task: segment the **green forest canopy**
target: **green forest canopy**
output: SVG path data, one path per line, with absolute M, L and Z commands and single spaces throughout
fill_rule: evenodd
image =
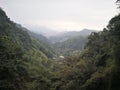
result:
M 48 47 L 43 47 L 48 45 L 46 45 L 41 41 L 30 35 L 29 35 L 27 31 L 25 31 L 21 28 L 16 27 L 16 23 L 10 20 L 2 9 L 0 9 L 0 90 L 120 90 L 120 54 L 119 56 L 120 48 L 120 14 L 117 15 L 110 20 L 109 23 L 106 28 L 103 29 L 103 31 L 97 33 L 95 32 L 91 34 L 88 38 L 88 41 L 80 55 L 73 55 L 65 58 L 65 59 L 58 61 L 53 61 L 52 58 L 53 53 L 52 52 Z

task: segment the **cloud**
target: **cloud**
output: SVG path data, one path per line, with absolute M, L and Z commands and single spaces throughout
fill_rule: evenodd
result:
M 25 24 L 38 25 L 52 28 L 58 30 L 56 29 L 67 30 L 77 30 L 82 28 L 86 28 L 101 29 L 106 25 L 110 18 L 114 16 L 116 13 L 116 7 L 114 3 L 116 1 L 112 0 L 0 0 L 0 5 L 7 13 L 10 18 L 14 21 L 21 24 Z

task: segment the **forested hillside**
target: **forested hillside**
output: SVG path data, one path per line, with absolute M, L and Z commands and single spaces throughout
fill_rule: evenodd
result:
M 85 47 L 85 48 L 80 55 L 74 56 L 69 57 L 64 59 L 65 60 L 60 61 L 56 64 L 55 68 L 57 67 L 60 69 L 55 69 L 55 72 L 57 76 L 57 78 L 54 83 L 53 85 L 57 85 L 56 87 L 57 89 L 55 90 L 120 90 L 120 54 L 119 56 L 120 48 L 120 14 L 110 20 L 109 25 L 102 31 L 98 33 L 93 33 L 87 38 L 89 39 Z
M 78 54 L 83 50 L 85 45 L 88 40 L 88 37 L 86 36 L 77 36 L 75 37 L 69 38 L 69 39 L 62 42 L 58 42 L 54 44 L 52 44 L 53 46 L 53 48 L 56 54 L 60 55 L 69 56 L 73 54 Z
M 73 54 L 64 58 L 65 59 L 54 61 L 56 60 L 52 60 L 53 56 L 57 54 L 58 53 L 53 53 L 53 51 L 50 46 L 47 45 L 50 45 L 44 42 L 43 42 L 41 38 L 38 38 L 27 31 L 25 30 L 21 27 L 16 26 L 16 23 L 15 23 L 8 18 L 5 13 L 1 8 L 0 10 L 0 90 L 120 90 L 120 35 L 120 14 L 119 14 L 115 16 L 110 20 L 108 25 L 102 30 L 104 31 L 90 33 L 92 34 L 88 36 L 88 41 L 86 42 L 86 37 L 84 40 L 86 43 L 84 47 L 84 48 L 81 52 L 77 54 Z M 78 49 L 80 49 L 78 42 L 81 41 L 80 38 L 75 38 L 72 40 L 68 40 L 67 43 L 69 45 L 63 44 L 66 45 L 63 49 L 67 48 L 70 49 L 74 49 L 74 47 Z M 119 5 L 119 0 L 117 1 L 118 5 Z M 65 53 L 64 51 L 61 52 Z M 53 49 L 55 49 L 54 46 Z M 62 42 L 65 43 L 67 42 Z
M 80 37 L 85 37 L 89 36 L 92 32 L 97 32 L 94 30 L 88 29 L 84 29 L 80 31 L 72 31 L 62 32 L 58 34 L 54 35 L 50 37 L 49 36 L 49 41 L 54 44 L 55 43 L 63 42 L 67 40 L 72 38 L 82 36 Z
M 49 50 L 43 42 L 41 42 L 27 33 L 27 31 L 23 30 L 21 29 L 23 28 L 18 28 L 14 22 L 10 21 L 10 19 L 6 16 L 5 12 L 1 9 L 0 10 L 0 90 L 34 90 L 38 88 L 41 90 L 47 90 L 48 87 L 49 89 L 49 82 L 48 77 L 50 78 L 48 68 L 51 61 L 52 60 L 48 59 L 52 57 L 52 52 L 50 51 Z M 42 88 L 40 84 L 44 84 L 42 86 Z

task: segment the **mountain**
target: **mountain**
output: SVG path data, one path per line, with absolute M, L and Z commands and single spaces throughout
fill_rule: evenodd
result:
M 60 32 L 54 30 L 41 26 L 33 26 L 27 25 L 28 28 L 29 26 L 29 30 L 35 33 L 40 34 L 48 38 L 52 36 L 54 36 L 60 33 Z
M 1 8 L 0 10 L 0 90 L 34 90 L 39 87 L 40 90 L 49 90 L 49 88 L 50 72 L 48 68 L 49 68 L 51 62 L 50 57 L 51 59 L 53 54 L 52 52 L 47 46 L 46 44 L 42 42 L 42 38 L 36 39 L 36 35 L 34 33 L 30 32 L 26 29 L 25 28 L 20 26 L 14 22 L 9 19 L 6 14 Z M 36 85 L 36 82 L 40 82 L 38 83 Z
M 48 39 L 44 36 L 41 34 L 33 32 L 24 27 L 21 26 L 23 25 L 17 24 L 16 23 L 16 27 L 17 27 L 27 32 L 28 32 L 29 35 L 37 39 L 41 42 L 47 44 L 45 45 L 50 45 L 50 43 Z
M 67 40 L 60 42 L 61 41 L 54 43 L 57 44 L 58 42 L 58 47 L 56 47 L 61 49 L 63 53 L 67 54 L 72 52 L 71 50 L 79 50 L 83 47 L 82 45 L 84 44 L 84 49 L 76 54 L 70 54 L 72 55 L 66 57 L 60 56 L 63 59 L 56 58 L 58 50 L 54 53 L 50 50 L 46 43 L 43 42 L 41 37 L 44 37 L 40 35 L 40 37 L 23 27 L 10 20 L 2 9 L 0 9 L 0 90 L 120 90 L 120 14 L 117 15 L 110 20 L 108 25 L 103 30 L 103 31 L 98 32 L 94 32 L 88 36 L 85 36 L 86 31 L 82 32 L 84 36 L 80 35 L 75 35 L 68 34 L 67 39 Z M 69 52 L 64 51 L 66 48 L 70 50 L 68 51 Z M 55 49 L 56 45 L 52 44 L 53 45 L 53 49 Z M 87 44 L 86 41 L 86 37 L 87 39 Z M 53 58 L 53 56 L 56 56 L 56 57 Z
M 83 36 L 87 36 L 91 34 L 91 32 L 98 32 L 95 30 L 87 29 L 83 29 L 83 30 L 79 32 L 79 35 Z M 78 33 L 77 31 L 76 35 Z
M 58 77 L 54 79 L 54 84 L 53 84 L 56 89 L 54 90 L 120 90 L 120 14 L 118 14 L 118 15 L 112 18 L 107 26 L 107 28 L 104 28 L 103 31 L 99 32 L 95 32 L 88 36 L 88 41 L 85 46 L 83 51 L 78 55 L 71 55 L 70 57 L 66 57 L 65 59 L 57 61 L 59 62 L 53 67 L 55 67 L 54 69 L 57 76 L 55 77 Z
M 55 36 L 53 36 L 49 37 L 49 39 L 52 43 L 61 42 L 62 42 L 70 38 L 78 36 L 82 36 L 85 37 L 89 35 L 93 32 L 97 32 L 95 30 L 85 29 L 84 29 L 80 31 L 70 31 L 61 33 Z
M 54 50 L 56 53 L 57 54 L 67 56 L 74 54 L 79 54 L 84 48 L 84 47 L 88 40 L 88 39 L 87 35 L 86 37 L 80 36 L 75 36 L 77 37 L 72 37 L 62 42 L 57 42 L 54 44 L 53 45 Z
M 59 55 L 70 56 L 68 55 L 76 54 L 77 52 L 77 54 L 81 52 L 83 49 L 88 40 L 88 36 L 93 32 L 97 32 L 94 30 L 84 29 L 81 31 L 73 31 L 61 33 L 58 35 L 50 37 L 49 40 L 51 41 L 54 52 Z

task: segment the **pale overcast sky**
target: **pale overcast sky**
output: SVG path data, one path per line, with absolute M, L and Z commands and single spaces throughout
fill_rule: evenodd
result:
M 107 24 L 110 19 L 117 14 L 116 3 L 115 5 L 115 0 L 0 0 L 0 7 L 4 8 L 3 9 L 11 19 L 12 20 L 25 26 L 29 27 L 29 25 L 32 26 L 41 26 L 46 27 L 57 30 L 80 30 L 84 28 L 94 29 L 99 30 L 103 29 Z

